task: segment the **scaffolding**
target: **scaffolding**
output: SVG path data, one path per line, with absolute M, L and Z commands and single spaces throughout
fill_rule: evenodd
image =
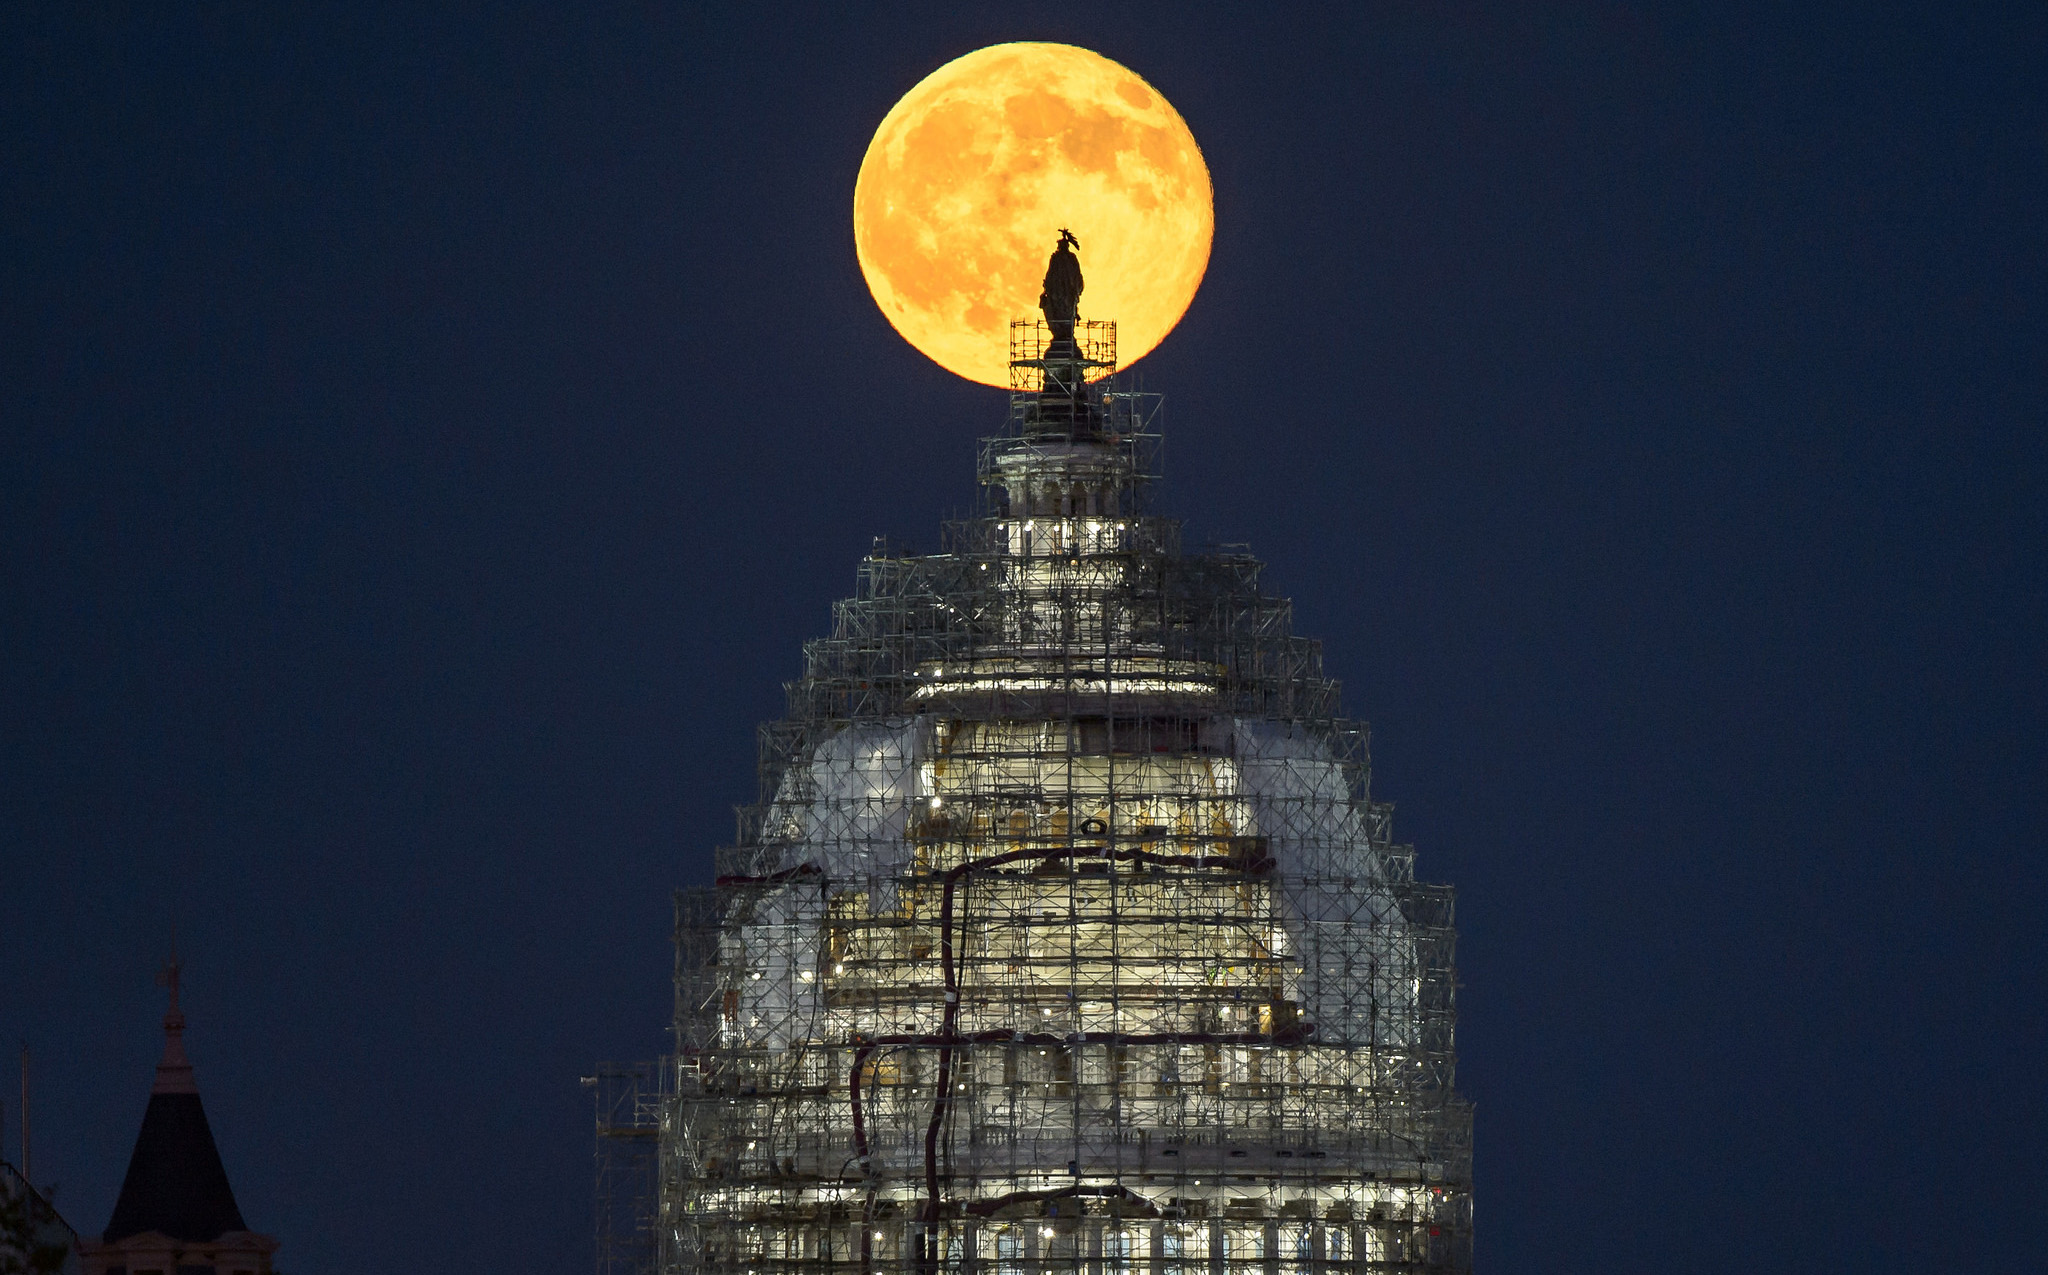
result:
M 1389 806 L 1371 795 L 1365 726 L 1343 718 L 1317 642 L 1293 634 L 1290 603 L 1260 591 L 1258 562 L 1240 551 L 1183 552 L 1177 522 L 1147 512 L 1158 456 L 1159 398 L 1118 388 L 1113 324 L 1013 325 L 1011 406 L 1004 430 L 980 447 L 981 511 L 948 527 L 938 554 L 872 553 L 826 637 L 809 643 L 783 719 L 761 728 L 759 795 L 718 857 L 714 886 L 677 895 L 675 1048 L 659 1082 L 654 1269 L 676 1273 L 1071 1272 L 1224 1275 L 1469 1270 L 1471 1109 L 1454 1091 L 1452 893 L 1415 880 L 1413 849 L 1392 841 Z
M 657 1182 L 662 1115 L 671 1106 L 672 1088 L 664 1082 L 674 1073 L 668 1061 L 600 1065 L 582 1084 L 593 1092 L 597 1146 L 594 1191 L 596 1234 L 597 1275 L 651 1275 L 658 1267 Z

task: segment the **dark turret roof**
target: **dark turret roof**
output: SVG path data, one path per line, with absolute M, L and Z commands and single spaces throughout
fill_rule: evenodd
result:
M 248 1230 L 239 1211 L 198 1094 L 157 1092 L 151 1096 L 118 1201 L 103 1238 L 108 1243 L 154 1230 L 184 1242 L 208 1242 L 227 1232 Z
M 206 1242 L 232 1231 L 246 1231 L 200 1099 L 181 1039 L 185 1022 L 178 1003 L 179 966 L 174 956 L 162 980 L 170 989 L 170 1007 L 164 1022 L 167 1045 L 117 1204 L 102 1240 L 111 1243 L 152 1230 L 185 1242 Z

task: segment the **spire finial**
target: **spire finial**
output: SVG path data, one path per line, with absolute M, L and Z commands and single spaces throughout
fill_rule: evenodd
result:
M 157 976 L 157 985 L 169 989 L 169 1002 L 164 1021 L 166 1041 L 163 1057 L 158 1066 L 152 1093 L 197 1093 L 191 1065 L 185 1053 L 182 1039 L 185 1025 L 179 999 L 182 964 L 177 954 L 175 928 L 173 923 L 169 960 Z

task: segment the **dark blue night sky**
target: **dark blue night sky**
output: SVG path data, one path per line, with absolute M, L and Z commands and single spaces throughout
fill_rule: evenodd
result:
M 1211 274 L 1180 330 L 1138 370 L 1168 396 L 1165 507 L 1190 519 L 1190 540 L 1250 541 L 1375 732 L 1376 781 L 1427 876 L 1460 887 L 1461 1087 L 1477 1100 L 1478 1261 L 1487 1272 L 2017 1271 L 2039 1261 L 2048 1214 L 2045 782 L 2048 778 L 2048 10 L 2007 6 L 1132 7 L 1019 4 L 988 8 L 10 6 L 0 19 L 0 1032 L 36 1050 L 36 1170 L 81 1230 L 105 1227 L 161 1047 L 156 969 L 176 914 L 197 1077 L 244 1213 L 292 1272 L 587 1270 L 592 1062 L 659 1052 L 669 1010 L 668 889 L 701 882 L 753 784 L 753 737 L 875 535 L 934 549 L 940 520 L 973 504 L 974 440 L 1000 422 L 1003 397 L 940 372 L 895 336 L 867 295 L 851 247 L 850 189 L 870 131 L 897 97 L 945 59 L 1008 38 L 1078 42 L 1131 65 L 1177 104 L 1205 149 L 1218 190 Z

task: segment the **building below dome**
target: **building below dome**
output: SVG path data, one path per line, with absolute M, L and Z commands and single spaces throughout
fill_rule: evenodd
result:
M 1242 552 L 1183 552 L 1178 523 L 1146 512 L 1159 400 L 1116 387 L 1113 324 L 1077 322 L 1070 332 L 1016 324 L 1010 421 L 980 450 L 985 512 L 949 526 L 939 554 L 872 553 L 788 692 L 788 717 L 763 729 L 759 804 L 743 809 L 736 846 L 720 851 L 715 886 L 677 896 L 675 1056 L 659 1069 L 599 1077 L 601 1268 L 701 1273 L 1142 1271 L 1165 1275 L 1469 1270 L 1471 1249 L 1470 1107 L 1454 1093 L 1452 893 L 1420 882 L 1370 787 L 1366 728 L 1343 718 L 1317 643 L 1292 633 L 1290 603 L 1260 591 L 1260 564 Z M 635 1161 L 659 1176 L 651 1207 L 636 1208 L 620 1176 Z
M 207 1120 L 183 1042 L 185 1022 L 179 1003 L 180 965 L 174 955 L 161 980 L 169 990 L 169 1008 L 164 1020 L 166 1042 L 137 1141 L 110 1221 L 99 1242 L 84 1241 L 79 1245 L 81 1275 L 270 1275 L 278 1240 L 252 1231 L 242 1217 Z

